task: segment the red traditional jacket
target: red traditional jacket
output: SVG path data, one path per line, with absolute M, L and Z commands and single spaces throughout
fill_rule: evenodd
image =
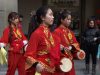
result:
M 74 34 L 71 30 L 67 28 L 62 25 L 61 26 L 57 28 L 54 32 L 54 34 L 58 36 L 61 40 L 61 44 L 65 47 L 74 46 L 76 48 L 72 51 L 74 51 L 74 53 L 69 52 L 71 53 L 67 52 L 69 53 L 66 52 L 72 60 L 73 56 L 74 57 L 76 58 L 77 56 L 76 55 L 78 54 L 76 54 L 80 49 L 79 43 L 78 43 Z
M 26 50 L 25 56 L 27 57 L 26 60 L 27 64 L 30 64 L 31 62 L 31 65 L 37 62 L 42 64 L 48 72 L 54 72 L 55 68 L 55 66 L 59 60 L 60 58 L 60 42 L 55 40 L 59 39 L 58 38 L 52 35 L 47 26 L 43 25 L 40 25 L 39 28 L 38 28 L 33 32 L 29 41 L 28 46 Z
M 2 43 L 6 45 L 6 44 L 10 43 L 9 44 L 10 44 L 9 50 L 7 51 L 11 51 L 17 53 L 22 53 L 22 50 L 25 44 L 23 41 L 27 41 L 27 39 L 24 35 L 20 28 L 17 28 L 13 27 L 11 33 L 11 35 L 10 34 L 10 28 L 9 27 L 5 28 L 5 29 L 3 33 L 3 36 L 1 38 L 0 43 Z M 11 40 L 10 42 L 9 41 L 9 37 L 11 36 Z

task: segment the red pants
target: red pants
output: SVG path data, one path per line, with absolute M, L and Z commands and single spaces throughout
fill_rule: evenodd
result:
M 56 69 L 55 73 L 52 74 L 54 75 L 64 75 L 65 73 L 60 70 L 59 66 L 57 66 Z
M 8 55 L 8 67 L 7 74 L 5 75 L 15 75 L 16 68 L 17 70 L 18 68 L 18 75 L 25 75 L 25 59 L 23 55 L 24 54 L 12 53 L 14 52 L 9 52 Z
M 24 75 L 35 75 L 35 68 L 33 67 L 29 68 L 31 69 L 26 70 L 26 74 Z

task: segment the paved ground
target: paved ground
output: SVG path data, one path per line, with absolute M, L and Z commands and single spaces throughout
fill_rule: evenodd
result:
M 85 74 L 84 73 L 85 66 L 84 63 L 84 59 L 83 61 L 75 60 L 75 65 L 76 75 L 87 75 Z M 5 64 L 4 66 L 0 66 L 0 75 L 5 75 L 7 68 L 7 66 Z M 97 70 L 97 74 L 95 75 L 100 75 L 100 60 L 98 61 Z M 15 75 L 18 75 L 17 70 Z M 92 75 L 90 74 L 92 73 L 88 74 L 88 75 Z
M 84 61 L 75 60 L 75 65 L 76 75 L 86 75 L 84 71 L 85 71 L 85 66 Z M 97 71 L 96 75 L 100 75 L 100 60 L 98 60 L 98 62 L 96 70 Z M 91 75 L 92 64 L 91 66 L 90 64 L 90 74 L 87 75 Z

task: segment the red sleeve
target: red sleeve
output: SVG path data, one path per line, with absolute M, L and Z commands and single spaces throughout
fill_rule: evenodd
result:
M 52 58 L 56 59 L 54 61 L 57 66 L 59 64 L 61 52 L 60 51 L 60 38 L 53 33 L 53 37 L 55 42 L 55 46 L 52 48 L 52 52 L 54 53 L 52 53 L 54 57 Z
M 0 42 L 6 43 L 7 45 L 9 38 L 9 28 L 6 28 L 3 32 L 3 34 L 1 38 L 1 41 Z
M 34 64 L 37 60 L 36 59 L 37 51 L 36 53 L 39 41 L 39 36 L 40 38 L 39 34 L 35 33 L 33 33 L 30 38 L 27 49 L 26 50 L 25 57 L 32 57 L 32 60 L 34 60 Z
M 79 51 L 80 50 L 80 46 L 77 40 L 76 39 L 76 38 L 73 32 L 71 32 L 72 34 L 73 41 L 72 45 L 76 48 L 76 51 Z
M 73 42 L 71 45 L 75 48 L 73 52 L 72 51 L 73 58 L 77 59 L 77 54 L 80 50 L 80 46 L 77 40 L 76 39 L 76 38 L 73 32 L 71 31 Z

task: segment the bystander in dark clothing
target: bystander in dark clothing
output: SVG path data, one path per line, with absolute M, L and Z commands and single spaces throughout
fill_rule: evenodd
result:
M 93 19 L 89 19 L 88 23 L 86 24 L 88 25 L 87 30 L 84 31 L 86 32 L 84 32 L 82 37 L 84 41 L 84 46 L 85 44 L 84 48 L 86 55 L 85 63 L 86 65 L 86 74 L 89 74 L 89 70 L 90 58 L 90 54 L 92 58 L 92 75 L 95 75 L 96 73 L 96 69 L 97 59 L 96 58 L 98 50 L 98 44 L 99 46 L 98 39 L 99 35 L 98 34 L 98 30 L 95 26 L 95 21 Z

